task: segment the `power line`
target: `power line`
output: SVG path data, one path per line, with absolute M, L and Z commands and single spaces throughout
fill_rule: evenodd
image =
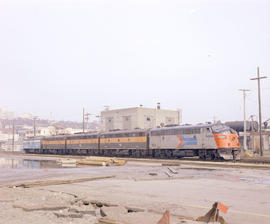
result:
M 246 100 L 253 103 L 257 103 L 258 102 L 249 98 L 246 98 Z M 270 104 L 265 104 L 264 102 L 262 103 L 264 107 L 270 107 Z

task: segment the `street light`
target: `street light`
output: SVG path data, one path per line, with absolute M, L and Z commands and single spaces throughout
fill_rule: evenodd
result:
M 244 150 L 247 150 L 247 146 L 246 141 L 247 143 L 246 139 L 247 141 L 246 136 L 246 117 L 245 104 L 246 92 L 251 90 L 245 89 L 240 89 L 238 90 L 243 92 L 243 105 L 244 109 L 243 107 L 244 119 Z

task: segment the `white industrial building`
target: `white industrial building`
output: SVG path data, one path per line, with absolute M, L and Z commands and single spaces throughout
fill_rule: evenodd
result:
M 157 108 L 146 108 L 141 106 L 139 107 L 127 108 L 123 109 L 109 110 L 102 111 L 100 117 L 100 131 L 121 130 L 144 129 L 159 127 L 162 127 L 168 125 L 179 125 L 181 121 L 181 110 L 168 110 L 160 109 L 160 105 L 158 104 Z

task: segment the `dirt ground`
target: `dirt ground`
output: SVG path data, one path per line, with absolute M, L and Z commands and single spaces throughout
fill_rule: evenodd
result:
M 195 223 L 196 218 L 203 215 L 211 208 L 213 203 L 217 201 L 226 205 L 230 208 L 226 214 L 221 214 L 228 223 L 253 223 L 270 223 L 270 169 L 233 168 L 189 165 L 169 166 L 164 166 L 160 163 L 128 162 L 126 165 L 117 167 L 95 167 L 73 168 L 58 168 L 53 158 L 35 158 L 34 162 L 27 157 L 0 156 L 0 223 L 11 224 L 15 223 L 30 224 L 38 223 L 42 224 L 55 223 L 106 223 L 106 219 L 113 220 L 117 223 L 135 224 L 139 223 L 156 224 L 165 211 L 169 210 L 171 214 L 171 223 Z M 24 183 L 31 183 L 35 181 L 68 180 L 96 177 L 99 176 L 115 176 L 111 178 L 84 182 L 26 188 L 14 186 Z M 176 172 L 171 172 L 169 168 Z

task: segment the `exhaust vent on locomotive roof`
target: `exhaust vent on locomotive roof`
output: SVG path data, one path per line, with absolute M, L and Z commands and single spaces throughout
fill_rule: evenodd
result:
M 165 127 L 173 127 L 178 126 L 180 125 L 174 124 L 169 124 L 164 126 Z

